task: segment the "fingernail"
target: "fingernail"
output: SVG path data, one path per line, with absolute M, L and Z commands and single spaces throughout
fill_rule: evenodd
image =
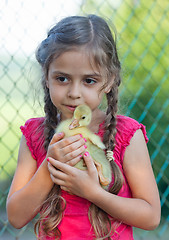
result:
M 63 135 L 62 134 L 62 132 L 58 133 L 59 136 Z
M 84 154 L 87 158 L 89 156 L 89 152 L 85 152 Z
M 86 138 L 84 138 L 84 141 L 87 142 Z
M 82 134 L 79 134 L 81 138 L 83 137 Z
M 84 146 L 85 150 L 87 147 L 85 144 Z
M 81 158 L 84 156 L 80 155 L 78 156 Z
M 49 158 L 47 158 L 48 163 L 49 162 Z

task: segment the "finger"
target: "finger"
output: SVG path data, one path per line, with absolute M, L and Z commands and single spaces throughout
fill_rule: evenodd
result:
M 66 179 L 66 174 L 63 172 L 55 168 L 52 164 L 48 162 L 48 169 L 50 173 L 50 176 L 51 174 L 54 178 L 58 178 L 64 180 Z
M 84 152 L 84 148 L 83 147 L 85 143 L 85 140 L 82 138 L 80 138 L 80 139 L 76 141 L 71 143 L 71 144 L 64 147 L 63 149 L 65 153 L 66 154 L 82 147 L 82 148 Z
M 73 172 L 73 167 L 69 166 L 69 165 L 56 160 L 50 157 L 49 159 L 48 157 L 48 162 L 52 165 L 57 169 L 61 171 L 66 174 L 69 174 L 72 170 Z
M 48 159 L 48 167 L 50 174 L 50 176 L 53 182 L 58 185 L 64 185 L 65 183 L 66 178 L 66 174 L 61 171 L 56 169 L 49 161 Z
M 90 152 L 85 152 L 83 156 L 84 160 L 85 163 L 89 172 L 91 172 L 96 171 L 96 167 L 92 158 L 89 153 Z
M 82 155 L 86 149 L 87 148 L 86 145 L 83 145 L 81 146 L 77 149 L 73 149 L 71 150 L 69 149 L 73 147 L 68 148 L 70 147 L 68 147 L 64 150 L 63 148 L 63 151 L 67 151 L 69 153 L 65 154 L 64 158 L 68 161 L 69 161 L 79 156 L 80 155 Z
M 56 185 L 63 186 L 64 186 L 65 182 L 63 180 L 56 178 L 52 175 L 50 175 L 52 182 L 56 184 Z
M 80 155 L 75 158 L 67 162 L 66 163 L 71 166 L 75 166 L 77 163 L 83 159 L 82 155 Z
M 64 133 L 62 132 L 58 133 L 55 133 L 51 140 L 49 145 L 55 144 L 54 143 L 59 141 L 60 140 L 64 137 Z
M 72 195 L 68 188 L 64 186 L 61 186 L 61 189 L 67 192 Z
M 80 141 L 78 140 L 83 139 L 80 134 L 72 136 L 62 139 L 64 140 L 62 140 L 60 142 L 60 147 L 63 148 L 70 145 L 75 142 Z

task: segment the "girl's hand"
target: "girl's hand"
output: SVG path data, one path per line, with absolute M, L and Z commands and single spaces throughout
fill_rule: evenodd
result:
M 60 133 L 58 134 L 54 134 L 54 135 L 49 145 L 47 153 L 47 158 L 50 157 L 64 163 L 66 163 L 72 166 L 73 166 L 78 162 L 81 160 L 82 155 L 84 152 L 86 148 L 85 143 L 85 139 L 80 134 L 78 135 L 73 136 L 66 138 L 62 138 L 64 137 L 64 133 Z
M 60 185 L 62 189 L 68 192 L 79 196 L 84 198 L 89 199 L 91 195 L 97 188 L 101 188 L 99 181 L 98 174 L 97 170 L 93 161 L 93 160 L 87 151 L 84 155 L 84 160 L 86 164 L 87 168 L 87 170 L 85 171 L 81 170 L 58 161 L 52 158 L 48 158 L 48 168 L 51 175 L 52 180 L 55 184 Z

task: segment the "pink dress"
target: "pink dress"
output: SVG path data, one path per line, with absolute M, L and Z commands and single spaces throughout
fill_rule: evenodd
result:
M 63 190 L 62 195 L 65 199 L 67 204 L 65 210 L 63 219 L 59 225 L 59 229 L 62 235 L 60 240 L 94 240 L 94 234 L 89 221 L 88 216 L 88 210 L 91 203 L 87 200 L 79 197 L 75 195 L 71 195 Z M 137 129 L 141 129 L 145 138 L 145 141 L 148 142 L 148 139 L 146 135 L 145 127 L 133 119 L 125 116 L 117 115 L 117 124 L 116 145 L 114 151 L 114 155 L 115 161 L 123 173 L 123 163 L 123 159 L 126 148 L 130 143 L 130 141 Z M 21 126 L 21 130 L 26 139 L 27 143 L 33 157 L 37 162 L 37 168 L 39 167 L 45 158 L 46 152 L 43 146 L 44 139 L 42 133 L 43 129 L 38 127 L 44 122 L 44 118 L 34 118 L 27 121 L 24 126 Z M 116 223 L 117 228 L 111 239 L 116 240 L 133 240 L 133 232 L 132 227 L 125 224 L 118 222 L 120 223 Z M 118 196 L 128 198 L 132 197 L 131 193 L 130 188 L 124 175 L 124 183 L 121 189 L 118 194 Z M 102 123 L 97 134 L 102 140 L 104 132 L 104 123 Z M 48 237 L 44 238 L 47 240 L 51 240 L 52 238 Z

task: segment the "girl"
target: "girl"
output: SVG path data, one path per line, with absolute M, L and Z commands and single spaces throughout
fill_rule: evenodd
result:
M 17 167 L 7 200 L 7 210 L 10 223 L 16 228 L 20 228 L 27 224 L 39 211 L 41 216 L 37 223 L 39 239 L 61 239 L 65 240 L 98 239 L 117 239 L 124 240 L 133 239 L 132 226 L 148 230 L 152 230 L 158 226 L 160 219 L 160 205 L 159 196 L 146 145 L 147 139 L 144 125 L 128 117 L 117 115 L 118 89 L 121 81 L 120 76 L 120 64 L 117 53 L 115 41 L 106 22 L 100 17 L 93 15 L 87 17 L 73 16 L 62 20 L 50 30 L 46 39 L 42 42 L 37 50 L 36 57 L 42 68 L 42 83 L 44 91 L 45 117 L 28 120 L 21 128 L 23 134 L 20 147 Z M 112 173 L 112 182 L 109 187 L 109 191 L 104 190 L 99 183 L 97 171 L 91 157 L 87 151 L 84 136 L 77 135 L 64 139 L 64 133 L 55 134 L 55 129 L 59 122 L 72 117 L 76 106 L 86 103 L 92 110 L 92 119 L 89 129 L 101 137 L 107 149 L 113 151 L 115 159 L 111 161 Z M 107 97 L 108 106 L 106 114 L 98 108 L 105 93 Z M 87 167 L 87 171 L 83 171 L 73 167 L 81 159 L 82 155 Z

